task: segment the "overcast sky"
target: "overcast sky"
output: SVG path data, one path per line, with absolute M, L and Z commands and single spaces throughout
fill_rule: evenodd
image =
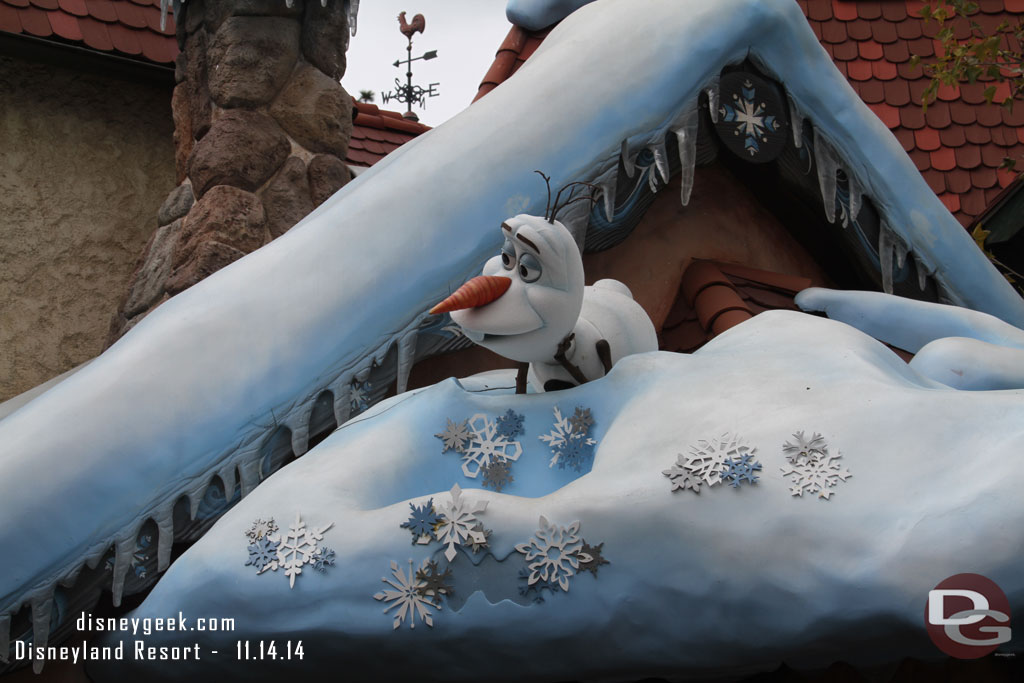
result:
M 436 49 L 439 57 L 428 61 L 420 60 L 413 63 L 413 83 L 425 88 L 431 83 L 438 83 L 439 96 L 427 99 L 426 109 L 413 108 L 424 124 L 435 126 L 458 113 L 470 104 L 482 78 L 493 61 L 496 52 L 511 26 L 505 17 L 506 0 L 362 0 L 359 6 L 357 35 L 352 38 L 348 52 L 348 67 L 341 83 L 354 98 L 358 98 L 360 90 L 373 90 L 376 94 L 375 104 L 383 108 L 401 112 L 406 111 L 406 105 L 394 101 L 384 104 L 380 96 L 382 91 L 393 90 L 396 76 L 405 82 L 405 65 L 395 68 L 393 61 L 406 58 L 407 39 L 399 30 L 398 13 L 404 10 L 408 22 L 419 12 L 426 18 L 426 31 L 413 37 L 413 58 Z

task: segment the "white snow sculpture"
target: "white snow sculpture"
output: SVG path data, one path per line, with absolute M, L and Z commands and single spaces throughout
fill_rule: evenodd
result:
M 556 208 L 550 219 L 522 214 L 502 222 L 501 229 L 506 238 L 500 254 L 487 261 L 481 275 L 469 281 L 432 309 L 431 313 L 451 312 L 452 319 L 472 341 L 503 356 L 521 362 L 517 390 L 524 394 L 527 363 L 531 382 L 538 392 L 572 386 L 604 376 L 618 360 L 627 355 L 657 350 L 656 333 L 650 319 L 623 283 L 608 278 L 585 287 L 582 259 L 574 237 L 562 223 L 554 219 Z

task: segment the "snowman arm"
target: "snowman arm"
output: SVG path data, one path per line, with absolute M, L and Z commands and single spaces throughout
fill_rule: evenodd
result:
M 603 366 L 606 376 L 613 366 L 609 342 L 605 339 L 599 339 L 595 345 L 597 354 Z
M 516 394 L 523 394 L 527 393 L 527 379 L 529 367 L 529 363 L 523 362 L 517 363 L 516 390 Z
M 579 384 L 585 384 L 588 380 L 579 367 L 568 360 L 565 354 L 570 347 L 573 339 L 576 333 L 571 333 L 562 340 L 558 347 L 554 358 L 573 378 Z

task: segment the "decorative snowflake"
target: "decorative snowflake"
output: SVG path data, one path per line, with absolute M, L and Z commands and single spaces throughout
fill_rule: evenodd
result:
M 138 538 L 136 548 L 133 553 L 131 564 L 133 571 L 137 578 L 145 578 L 147 574 L 145 563 L 149 558 L 149 550 L 152 543 L 152 536 L 147 534 Z
M 476 414 L 468 421 L 472 434 L 464 451 L 462 469 L 466 477 L 476 478 L 482 468 L 493 460 L 516 461 L 522 453 L 522 445 L 516 441 L 510 441 L 504 436 L 498 433 L 496 422 L 487 419 L 485 414 Z
M 551 523 L 543 515 L 539 519 L 539 528 L 527 543 L 516 545 L 516 550 L 524 555 L 530 572 L 527 583 L 531 585 L 540 580 L 556 582 L 563 591 L 568 591 L 569 586 L 568 579 L 576 573 L 581 562 L 591 562 L 594 557 L 581 551 L 582 541 L 578 535 L 579 521 L 574 522 L 565 528 Z
M 560 591 L 559 583 L 548 580 L 536 580 L 533 584 L 529 583 L 531 572 L 528 568 L 524 568 L 519 571 L 518 577 L 521 582 L 518 589 L 519 594 L 524 597 L 529 597 L 532 592 L 534 596 L 533 601 L 536 603 L 544 603 L 543 590 L 547 590 L 553 593 Z
M 700 440 L 697 447 L 691 447 L 691 454 L 687 456 L 685 466 L 687 470 L 710 487 L 719 484 L 721 480 L 721 475 L 726 468 L 725 461 L 730 458 L 737 459 L 751 453 L 755 450 L 746 445 L 740 437 L 724 434 L 721 438 L 708 441 Z
M 573 433 L 578 434 L 587 434 L 594 421 L 590 409 L 585 409 L 581 407 L 576 407 L 574 414 L 569 420 Z
M 492 530 L 484 528 L 483 523 L 477 523 L 472 530 L 477 533 L 470 536 L 467 540 L 467 544 L 474 554 L 478 553 L 482 550 L 488 548 L 488 540 L 492 533 Z
M 458 484 L 454 484 L 450 492 L 452 501 L 444 504 L 439 511 L 441 520 L 435 531 L 436 538 L 443 544 L 448 546 L 445 551 L 445 556 L 450 563 L 457 555 L 456 546 L 465 545 L 467 541 L 473 543 L 486 545 L 487 541 L 485 534 L 476 528 L 478 521 L 474 515 L 482 513 L 486 510 L 487 501 L 479 501 L 475 503 L 469 503 L 462 498 L 462 491 Z
M 314 570 L 322 573 L 326 573 L 328 567 L 335 565 L 335 552 L 329 548 L 323 547 L 314 554 L 312 566 Z
M 452 450 L 459 453 L 464 453 L 467 444 L 472 435 L 465 420 L 458 424 L 448 418 L 446 427 L 442 432 L 435 434 L 435 437 L 442 440 L 444 446 L 442 453 Z
M 249 530 L 245 532 L 252 542 L 278 531 L 278 527 L 272 517 L 266 520 L 259 519 L 255 520 Z
M 382 611 L 386 614 L 393 609 L 397 609 L 393 617 L 393 629 L 398 629 L 409 616 L 409 627 L 414 629 L 417 615 L 430 628 L 433 624 L 430 609 L 439 610 L 439 606 L 430 598 L 420 593 L 425 583 L 416 578 L 412 560 L 410 558 L 408 573 L 400 569 L 397 563 L 393 561 L 389 564 L 394 579 L 382 578 L 383 582 L 391 586 L 393 590 L 386 589 L 374 595 L 374 599 L 391 603 Z M 424 560 L 421 570 L 426 567 L 428 561 Z
M 790 489 L 791 495 L 801 497 L 805 491 L 809 493 L 817 493 L 819 498 L 829 500 L 834 491 L 830 489 L 835 487 L 840 480 L 844 482 L 853 475 L 847 470 L 842 469 L 838 462 L 842 454 L 832 455 L 826 454 L 818 455 L 805 463 L 797 463 L 781 468 L 784 476 L 790 476 L 793 484 Z
M 334 553 L 325 548 L 321 549 L 318 544 L 323 540 L 323 534 L 332 527 L 333 523 L 314 529 L 308 529 L 297 512 L 295 521 L 286 533 L 274 532 L 267 533 L 249 545 L 250 558 L 246 565 L 254 565 L 260 574 L 268 570 L 275 571 L 283 567 L 288 578 L 292 589 L 297 575 L 301 575 L 303 565 L 315 565 L 319 562 L 333 565 Z M 327 563 L 328 552 L 330 561 Z
M 793 434 L 796 444 L 786 442 L 783 446 L 783 451 L 788 461 L 792 464 L 804 464 L 816 457 L 827 453 L 828 448 L 825 440 L 821 434 L 815 432 L 810 439 L 805 438 L 804 432 L 800 431 Z
M 423 505 L 417 506 L 413 503 L 409 504 L 412 511 L 408 520 L 402 523 L 399 527 L 409 529 L 412 534 L 414 544 L 429 544 L 437 526 L 441 521 L 435 510 L 431 498 Z
M 679 490 L 691 490 L 699 494 L 702 481 L 700 477 L 692 473 L 685 467 L 686 461 L 686 457 L 680 454 L 677 456 L 677 462 L 669 469 L 661 471 L 664 475 L 670 478 L 673 492 Z
M 497 435 L 505 437 L 506 440 L 512 441 L 517 436 L 524 434 L 524 416 L 509 409 L 505 414 L 497 418 L 497 427 L 496 431 Z
M 547 434 L 538 437 L 549 446 L 553 454 L 549 466 L 554 467 L 557 463 L 562 470 L 567 466 L 579 471 L 592 462 L 597 441 L 588 436 L 590 428 L 594 423 L 589 410 L 577 407 L 574 415 L 570 418 L 564 417 L 556 405 L 553 410 L 555 420 L 552 430 Z
M 581 561 L 579 565 L 578 572 L 589 571 L 596 579 L 600 565 L 611 564 L 603 556 L 603 542 L 595 546 L 588 545 L 584 539 L 580 552 L 591 557 L 590 561 Z
M 501 460 L 492 460 L 480 470 L 483 474 L 482 481 L 483 486 L 492 488 L 496 491 L 500 491 L 514 480 L 511 470 L 509 462 Z
M 351 411 L 355 414 L 357 414 L 367 410 L 370 404 L 370 393 L 372 386 L 370 382 L 363 382 L 353 379 L 351 383 L 350 396 Z
M 757 449 L 753 449 L 748 453 L 743 455 L 735 459 L 730 458 L 724 461 L 724 468 L 720 475 L 722 483 L 728 480 L 732 487 L 738 488 L 743 481 L 753 484 L 757 484 L 758 478 L 754 473 L 762 469 L 761 463 L 754 460 L 751 454 Z
M 436 561 L 428 561 L 425 567 L 416 571 L 416 580 L 421 584 L 418 590 L 422 596 L 438 599 L 443 595 L 450 597 L 453 593 L 453 589 L 450 584 L 451 578 L 451 570 L 448 566 L 440 573 Z
M 743 83 L 742 96 L 734 93 L 732 105 L 723 103 L 719 108 L 719 116 L 723 122 L 736 124 L 735 134 L 745 136 L 745 149 L 752 157 L 760 151 L 759 142 L 766 142 L 768 138 L 765 133 L 778 131 L 780 125 L 775 116 L 767 113 L 765 102 L 759 102 L 755 103 L 756 93 L 753 83 L 748 80 Z
M 255 540 L 248 545 L 249 558 L 244 566 L 254 566 L 260 574 L 268 566 L 277 562 L 277 549 L 280 544 L 280 541 L 273 541 L 265 536 Z

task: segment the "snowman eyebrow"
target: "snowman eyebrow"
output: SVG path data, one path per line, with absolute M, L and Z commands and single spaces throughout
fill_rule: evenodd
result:
M 539 255 L 541 250 L 531 241 L 520 234 L 518 232 L 515 237 L 536 251 Z
M 503 222 L 501 225 L 501 228 L 506 231 L 511 232 L 512 232 L 512 228 L 506 223 Z

